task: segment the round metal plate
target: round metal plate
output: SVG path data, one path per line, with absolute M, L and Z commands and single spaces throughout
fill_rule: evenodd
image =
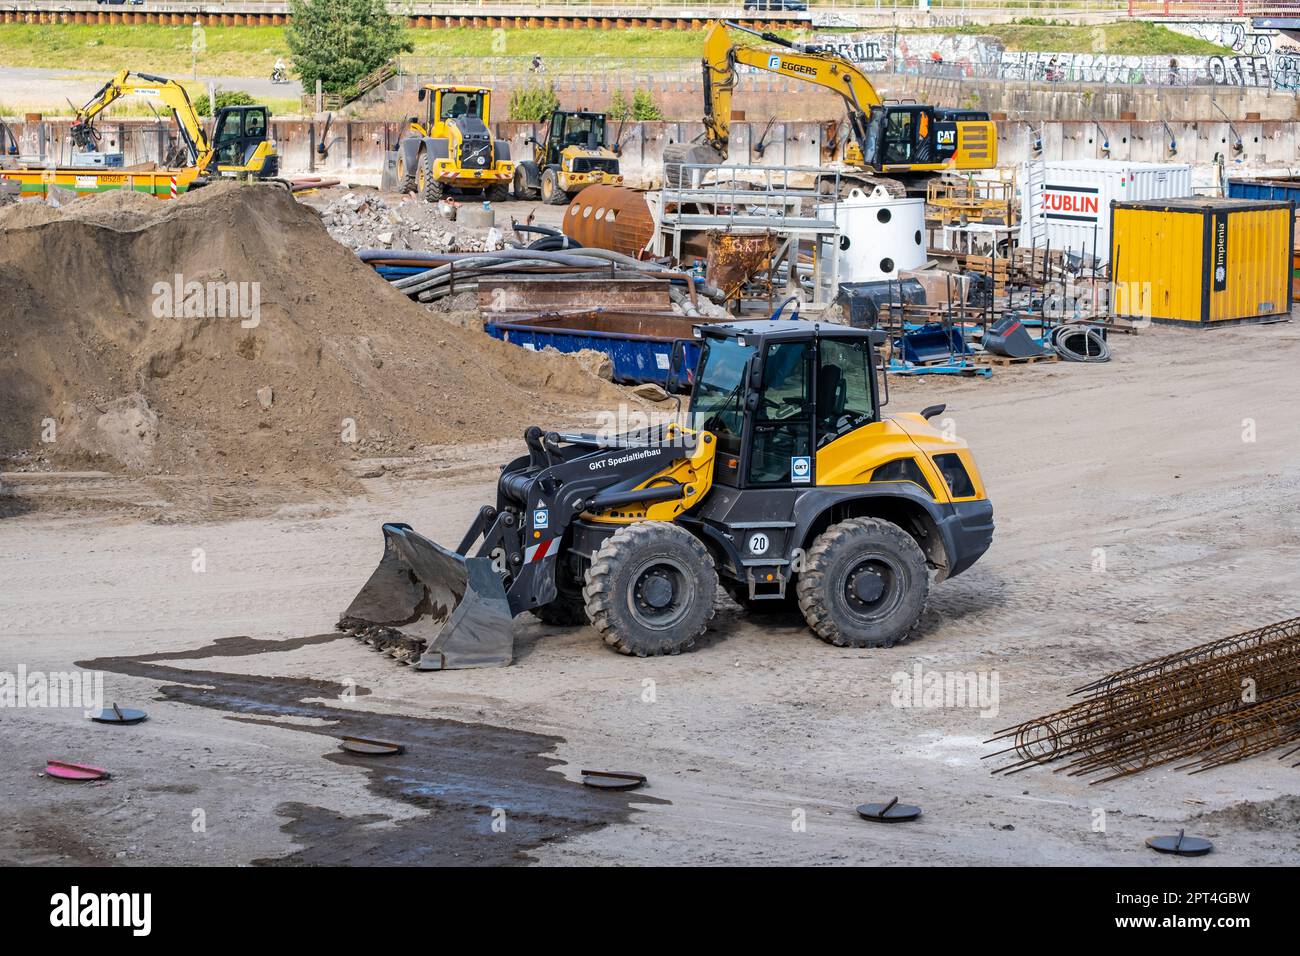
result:
M 110 724 L 137 724 L 147 719 L 147 715 L 144 711 L 122 708 L 115 706 L 105 709 L 91 715 L 90 719 L 96 722 Z
M 1181 830 L 1177 835 L 1152 836 L 1146 840 L 1146 845 L 1159 852 L 1185 856 L 1198 856 L 1208 854 L 1212 848 L 1212 843 L 1202 838 L 1185 836 Z
M 902 804 L 895 800 L 883 804 L 875 803 L 859 805 L 856 810 L 862 818 L 874 822 L 884 822 L 889 823 L 910 821 L 919 817 L 922 812 L 920 807 L 911 805 Z
M 81 765 L 63 761 L 49 760 L 44 771 L 47 776 L 56 779 L 73 782 L 87 782 L 106 779 L 110 776 L 108 770 L 88 765 Z
M 582 770 L 582 783 L 586 786 L 600 789 L 617 790 L 629 790 L 638 788 L 646 783 L 645 775 L 633 772 Z
M 392 755 L 404 753 L 404 746 L 396 743 L 352 737 L 343 737 L 341 745 L 342 749 L 355 754 L 367 756 Z

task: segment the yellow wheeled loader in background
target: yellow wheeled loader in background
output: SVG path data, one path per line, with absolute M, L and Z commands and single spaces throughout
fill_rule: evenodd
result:
M 494 139 L 490 128 L 492 92 L 476 86 L 425 84 L 417 95 L 423 106 L 423 115 L 410 117 L 408 131 L 398 143 L 395 160 L 395 179 L 400 191 L 415 194 L 428 201 L 438 201 L 453 190 L 479 194 L 489 201 L 506 201 L 515 170 L 507 141 Z
M 890 646 L 906 639 L 920 620 L 930 585 L 968 569 L 992 543 L 992 509 L 970 449 L 927 423 L 945 407 L 883 417 L 874 354 L 885 333 L 800 320 L 765 320 L 700 326 L 701 354 L 692 389 L 688 427 L 674 423 L 608 437 L 527 430 L 526 453 L 502 468 L 495 504 L 484 506 L 454 552 L 398 523 L 384 524 L 385 551 L 379 566 L 341 618 L 338 627 L 424 670 L 505 665 L 512 661 L 512 618 L 526 611 L 551 624 L 590 625 L 616 650 L 641 657 L 689 650 L 713 616 L 717 583 L 749 610 L 798 609 L 815 635 L 840 647 Z
M 590 185 L 623 185 L 617 143 L 609 146 L 607 117 L 601 113 L 556 109 L 549 119 L 541 140 L 530 136 L 528 142 L 533 148 L 532 159 L 519 162 L 514 173 L 513 194 L 518 200 L 541 199 L 549 205 L 565 205 L 580 191 Z

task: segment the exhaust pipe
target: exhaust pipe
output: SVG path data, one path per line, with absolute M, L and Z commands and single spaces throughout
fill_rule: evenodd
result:
M 504 586 L 490 558 L 461 556 L 414 532 L 408 524 L 390 523 L 382 525 L 385 545 L 379 565 L 340 618 L 337 628 L 391 655 L 402 663 L 415 662 L 418 670 L 440 670 L 510 665 L 513 652 L 512 617 Z

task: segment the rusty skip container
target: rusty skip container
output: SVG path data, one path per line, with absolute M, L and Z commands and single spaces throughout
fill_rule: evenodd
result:
M 1111 204 L 1112 310 L 1117 317 L 1189 326 L 1209 326 L 1271 321 L 1289 317 L 1295 203 L 1226 198 L 1188 198 L 1135 202 L 1118 202 Z

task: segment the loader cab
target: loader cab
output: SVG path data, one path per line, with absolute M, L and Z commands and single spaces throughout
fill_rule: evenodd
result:
M 700 327 L 701 353 L 691 397 L 690 427 L 712 432 L 717 439 L 715 483 L 736 488 L 800 487 L 816 484 L 816 452 L 835 439 L 879 419 L 879 391 L 876 376 L 875 348 L 884 342 L 880 331 L 839 326 L 817 326 L 807 321 L 765 321 Z
M 485 126 L 490 122 L 490 91 L 482 88 L 465 86 L 434 87 L 426 86 L 419 91 L 418 98 L 423 104 L 422 111 L 415 124 L 422 135 L 437 137 L 446 137 L 448 124 L 455 121 L 463 120 L 472 122 L 476 120 Z
M 559 165 L 566 149 L 572 148 L 579 153 L 594 153 L 606 147 L 606 118 L 604 114 L 579 111 L 556 110 L 551 116 L 543 143 L 538 144 L 542 154 L 538 166 Z

